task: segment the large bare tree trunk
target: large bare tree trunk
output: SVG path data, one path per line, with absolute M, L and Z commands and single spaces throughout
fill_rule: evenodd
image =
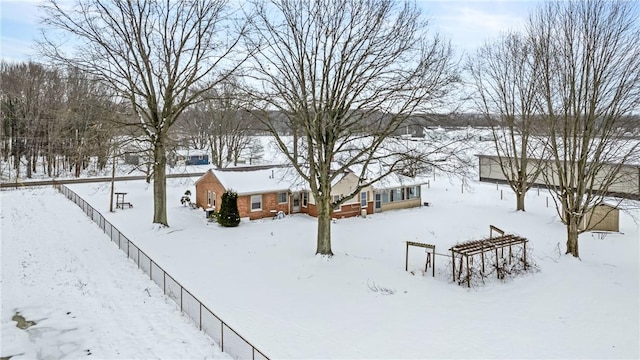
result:
M 317 247 L 316 254 L 332 256 L 333 254 L 331 248 L 331 214 L 332 210 L 329 199 L 316 199 L 316 203 L 318 210 Z
M 525 211 L 525 202 L 526 192 L 525 192 L 519 191 L 521 192 L 516 193 L 517 207 L 516 211 Z
M 580 219 L 578 216 L 568 215 L 567 228 L 566 226 L 567 232 L 567 245 L 566 243 L 567 249 L 566 254 L 570 254 L 575 257 L 579 257 L 578 245 L 578 241 L 579 231 L 578 227 Z
M 165 139 L 159 135 L 158 139 L 154 145 L 154 155 L 153 174 L 154 182 L 153 186 L 154 196 L 154 216 L 153 223 L 161 224 L 168 227 L 166 208 L 166 162 Z

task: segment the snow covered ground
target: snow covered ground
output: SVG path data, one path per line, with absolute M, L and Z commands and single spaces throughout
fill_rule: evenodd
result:
M 333 259 L 314 256 L 316 219 L 300 214 L 277 220 L 243 221 L 238 228 L 224 228 L 206 222 L 203 211 L 180 206 L 179 199 L 187 188 L 194 192 L 193 179 L 175 179 L 168 182 L 168 229 L 152 225 L 152 187 L 142 181 L 116 183 L 116 191 L 125 191 L 134 208 L 108 213 L 109 186 L 105 184 L 72 185 L 76 191 L 206 305 L 266 355 L 275 358 L 640 358 L 639 227 L 628 214 L 621 215 L 621 232 L 602 239 L 589 233 L 580 236 L 581 261 L 564 255 L 565 232 L 552 207 L 547 208 L 545 192 L 528 194 L 526 214 L 513 211 L 515 201 L 505 186 L 503 201 L 495 185 L 473 182 L 462 193 L 460 183 L 440 177 L 421 193 L 431 206 L 339 220 L 333 224 Z M 47 190 L 2 192 L 3 353 L 5 357 L 5 331 L 15 325 L 9 319 L 17 309 L 30 321 L 48 317 L 57 329 L 78 328 L 84 343 L 72 355 L 88 349 L 106 357 L 117 357 L 113 349 L 137 350 L 125 357 L 193 358 L 216 353 L 211 344 L 199 334 L 189 336 L 180 326 L 190 326 L 164 299 L 152 305 L 139 303 L 160 298 L 159 290 L 71 203 Z M 539 270 L 505 282 L 489 278 L 487 284 L 469 289 L 451 282 L 447 257 L 436 256 L 436 278 L 421 274 L 425 252 L 411 249 L 408 272 L 404 271 L 405 240 L 435 244 L 437 253 L 444 253 L 457 242 L 487 237 L 490 224 L 529 239 L 528 251 Z M 35 275 L 21 267 L 49 256 L 61 259 L 69 252 L 74 260 L 60 261 L 63 269 L 43 271 L 44 279 L 31 286 L 28 280 Z M 123 316 L 122 323 L 111 325 L 123 314 L 136 313 L 148 323 L 128 326 L 130 318 Z M 66 310 L 76 315 L 82 326 L 66 325 Z M 30 286 L 44 295 L 22 295 L 22 289 Z M 92 316 L 106 308 L 116 308 L 111 316 Z M 145 338 L 159 347 L 147 351 Z M 58 280 L 50 273 L 75 275 Z M 108 330 L 93 330 L 106 321 Z M 101 255 L 83 256 L 94 249 Z M 60 312 L 55 318 L 41 314 Z M 126 286 L 125 295 L 115 291 Z M 85 290 L 97 296 L 82 295 Z M 114 270 L 117 263 L 125 270 Z
M 2 301 L 0 357 L 15 359 L 56 359 L 85 357 L 99 359 L 167 358 L 180 359 L 228 358 L 212 340 L 199 331 L 151 281 L 111 243 L 101 230 L 81 212 L 77 206 L 64 198 L 52 188 L 1 191 L 1 296 Z M 21 317 L 36 324 L 23 330 L 18 328 L 15 319 Z

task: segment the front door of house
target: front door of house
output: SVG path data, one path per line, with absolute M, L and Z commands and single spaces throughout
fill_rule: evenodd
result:
M 300 193 L 298 192 L 294 192 L 292 195 L 292 212 L 295 213 L 300 212 Z
M 374 211 L 375 212 L 380 212 L 381 208 L 381 193 L 375 193 Z

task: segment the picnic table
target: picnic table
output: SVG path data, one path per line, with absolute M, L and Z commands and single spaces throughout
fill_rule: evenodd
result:
M 116 196 L 116 208 L 124 209 L 126 207 L 131 208 L 134 206 L 129 202 L 125 202 L 125 198 L 126 192 L 113 192 Z

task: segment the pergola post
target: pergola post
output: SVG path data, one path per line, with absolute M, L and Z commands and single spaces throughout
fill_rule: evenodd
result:
M 467 280 L 469 289 L 470 287 L 470 274 L 469 259 L 469 255 L 466 255 L 467 274 Z
M 498 248 L 495 249 L 496 261 L 496 272 L 498 280 L 500 278 L 499 271 L 499 261 L 498 252 Z
M 433 248 L 433 252 L 432 265 L 432 277 L 435 277 L 435 248 Z
M 484 252 L 484 248 L 482 243 L 481 248 L 481 256 L 482 270 L 484 276 L 485 270 L 485 265 Z
M 452 247 L 451 251 L 452 257 L 452 268 L 453 282 L 455 282 L 455 253 Z
M 406 242 L 406 246 L 405 261 L 405 271 L 408 271 L 408 254 L 409 242 Z

